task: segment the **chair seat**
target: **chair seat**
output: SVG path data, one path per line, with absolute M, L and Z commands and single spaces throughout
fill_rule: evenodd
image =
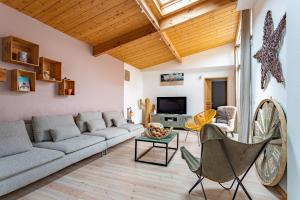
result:
M 131 132 L 132 131 L 133 131 L 144 128 L 143 125 L 139 124 L 132 124 L 128 123 L 119 127 L 120 128 L 125 129 Z
M 59 151 L 52 150 L 39 148 L 32 148 L 32 150 L 25 152 L 5 157 L 1 158 L 0 159 L 0 180 L 2 180 L 29 170 L 33 168 L 38 167 L 44 164 L 48 163 L 52 161 L 60 158 L 64 156 L 64 153 Z
M 192 172 L 196 172 L 199 168 L 200 164 L 200 158 L 198 158 L 194 157 L 184 146 L 180 148 L 181 152 L 182 158 L 186 160 L 186 164 L 187 163 L 189 167 Z
M 85 132 L 84 134 L 93 136 L 97 136 L 104 137 L 106 140 L 120 136 L 128 133 L 128 130 L 121 128 L 113 127 L 109 127 L 111 128 L 105 128 L 105 129 L 94 132 Z
M 233 131 L 229 129 L 231 128 L 228 124 L 222 123 L 213 123 L 211 124 L 215 125 L 220 128 L 223 132 L 226 132 Z
M 85 148 L 96 144 L 104 141 L 106 139 L 102 137 L 83 135 L 80 136 L 57 142 L 47 142 L 35 143 L 34 146 L 37 147 L 55 150 L 61 151 L 67 154 L 72 153 Z

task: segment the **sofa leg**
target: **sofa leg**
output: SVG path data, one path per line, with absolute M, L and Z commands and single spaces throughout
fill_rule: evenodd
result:
M 105 155 L 107 155 L 108 151 L 108 149 L 105 149 Z
M 234 135 L 232 131 L 231 134 L 233 138 L 234 136 Z

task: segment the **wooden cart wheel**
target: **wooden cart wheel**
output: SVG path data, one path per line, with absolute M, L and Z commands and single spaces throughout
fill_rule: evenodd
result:
M 256 143 L 265 139 L 266 139 L 267 135 L 272 134 L 272 138 L 271 142 L 267 145 L 266 149 L 262 153 L 257 160 L 255 164 L 256 171 L 261 183 L 267 186 L 274 186 L 278 184 L 284 174 L 286 168 L 287 158 L 287 124 L 285 115 L 280 105 L 276 102 L 270 99 L 264 99 L 259 105 L 256 110 L 253 121 L 252 125 L 252 129 L 250 137 L 252 143 Z

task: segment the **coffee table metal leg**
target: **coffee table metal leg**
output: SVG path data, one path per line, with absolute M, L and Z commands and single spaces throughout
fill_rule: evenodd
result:
M 137 140 L 135 140 L 135 161 L 137 161 Z
M 166 145 L 166 155 L 165 166 L 169 165 L 168 164 L 168 152 L 169 148 L 167 143 Z
M 177 145 L 176 149 L 178 150 L 179 142 L 179 134 L 177 134 Z

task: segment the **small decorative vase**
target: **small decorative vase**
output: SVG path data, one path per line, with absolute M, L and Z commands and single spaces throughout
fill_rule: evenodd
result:
M 65 93 L 68 95 L 71 95 L 73 90 L 71 89 L 65 89 Z
M 19 51 L 18 54 L 18 59 L 19 61 L 27 63 L 28 57 L 28 53 L 24 51 Z

